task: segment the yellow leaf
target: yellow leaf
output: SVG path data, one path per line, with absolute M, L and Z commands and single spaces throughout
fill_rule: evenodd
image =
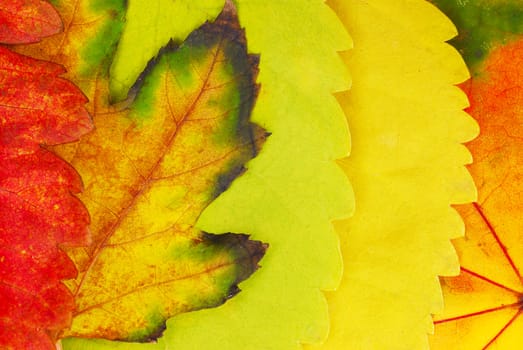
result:
M 65 63 L 76 75 L 72 79 L 86 86 L 96 130 L 83 139 L 64 148 L 55 147 L 79 172 L 86 188 L 79 198 L 84 202 L 91 216 L 92 244 L 87 248 L 66 249 L 79 271 L 78 277 L 68 283 L 76 302 L 72 326 L 61 335 L 136 341 L 154 340 L 164 331 L 166 320 L 177 314 L 222 304 L 238 292 L 237 284 L 253 274 L 265 250 L 265 246 L 242 235 L 226 234 L 214 236 L 200 231 L 195 224 L 202 211 L 243 171 L 243 165 L 257 153 L 255 141 L 264 137 L 248 122 L 257 91 L 254 81 L 257 73 L 256 58 L 247 54 L 244 39 L 233 10 L 229 9 L 213 24 L 208 24 L 193 33 L 181 46 L 167 45 L 142 75 L 138 86 L 133 89 L 133 98 L 120 105 L 109 105 L 108 78 L 103 59 L 89 70 L 79 69 L 89 61 L 75 43 L 87 34 L 81 27 L 69 26 L 63 39 L 62 51 L 53 55 L 58 63 Z M 85 3 L 78 3 L 76 7 L 60 6 L 60 10 L 78 20 L 80 16 L 98 11 Z M 96 31 L 112 18 L 104 10 L 90 26 Z M 32 48 L 33 53 L 46 52 L 46 42 Z M 104 47 L 101 52 L 111 52 L 110 47 Z M 69 57 L 64 52 L 76 52 Z
M 437 275 L 458 274 L 460 265 L 449 239 L 462 235 L 464 230 L 462 220 L 450 205 L 475 200 L 475 188 L 470 176 L 463 165 L 471 162 L 471 155 L 461 143 L 471 139 L 479 132 L 476 123 L 461 110 L 467 106 L 466 96 L 454 85 L 468 78 L 467 69 L 457 51 L 443 42 L 457 34 L 453 25 L 433 6 L 421 0 L 337 0 L 332 3 L 354 40 L 354 49 L 344 58 L 353 76 L 352 91 L 341 98 L 351 129 L 353 141 L 352 155 L 342 165 L 354 187 L 356 206 L 355 217 L 338 226 L 342 241 L 345 270 L 341 286 L 336 292 L 328 295 L 332 325 L 329 340 L 317 349 L 428 349 L 427 333 L 432 331 L 431 314 L 442 308 L 442 298 Z

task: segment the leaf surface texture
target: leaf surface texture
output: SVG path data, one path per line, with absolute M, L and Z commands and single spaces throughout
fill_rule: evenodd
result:
M 129 90 L 145 67 L 147 62 L 171 39 L 180 42 L 186 39 L 189 34 L 206 21 L 214 21 L 224 6 L 224 0 L 179 0 L 175 1 L 169 0 L 161 0 L 152 2 L 147 0 L 135 0 L 129 1 L 126 13 L 125 27 L 118 44 L 118 48 L 111 69 L 111 79 L 110 88 L 111 96 L 118 101 L 125 98 Z
M 521 168 L 523 149 L 523 121 L 520 108 L 523 92 L 521 88 L 523 43 L 521 23 L 515 20 L 523 14 L 523 6 L 517 1 L 482 1 L 464 4 L 453 1 L 434 1 L 452 17 L 460 30 L 460 36 L 452 43 L 458 48 L 470 54 L 465 56 L 472 72 L 472 79 L 462 85 L 471 102 L 469 112 L 478 122 L 482 132 L 478 138 L 467 145 L 475 158 L 470 170 L 478 188 L 479 196 L 476 203 L 458 208 L 466 223 L 466 237 L 454 241 L 461 263 L 460 277 L 446 278 L 442 280 L 446 306 L 444 312 L 435 315 L 435 335 L 431 339 L 432 349 L 517 349 L 521 343 L 523 280 L 521 273 L 523 266 L 523 251 L 521 247 L 523 222 L 521 218 L 522 205 L 521 196 L 523 181 Z M 485 26 L 474 20 L 480 17 L 488 19 Z
M 91 213 L 92 244 L 87 248 L 67 249 L 79 271 L 79 277 L 69 283 L 77 305 L 71 328 L 62 332 L 61 337 L 73 336 L 134 341 L 154 340 L 162 334 L 167 319 L 177 314 L 221 304 L 238 292 L 238 284 L 256 270 L 267 246 L 244 235 L 210 235 L 197 228 L 195 224 L 203 209 L 228 187 L 231 181 L 242 172 L 244 163 L 254 156 L 264 136 L 248 119 L 256 94 L 256 59 L 246 53 L 243 35 L 231 14 L 225 13 L 220 19 L 197 30 L 180 46 L 170 44 L 163 48 L 157 58 L 149 64 L 129 99 L 118 105 L 110 105 L 108 71 L 111 55 L 119 27 L 118 4 L 91 2 L 63 2 L 59 8 L 70 21 L 58 49 L 46 42 L 28 49 L 35 55 L 45 55 L 67 66 L 74 80 L 81 84 L 91 101 L 89 107 L 93 116 L 96 129 L 81 141 L 56 149 L 77 168 L 85 183 L 85 191 L 80 197 Z M 86 36 L 91 32 L 105 33 L 103 29 L 113 22 L 116 35 L 90 38 Z M 81 49 L 77 43 L 83 41 L 90 45 L 98 45 L 95 56 Z
M 331 331 L 327 342 L 316 349 L 428 349 L 427 333 L 432 331 L 431 313 L 442 309 L 442 298 L 438 275 L 450 275 L 459 273 L 458 259 L 449 239 L 464 234 L 464 225 L 458 214 L 450 205 L 475 200 L 476 189 L 464 165 L 471 162 L 471 155 L 461 143 L 471 139 L 478 133 L 477 124 L 462 110 L 469 104 L 463 92 L 453 85 L 468 79 L 467 69 L 457 51 L 444 42 L 456 35 L 455 28 L 444 15 L 426 1 L 412 0 L 391 1 L 385 0 L 359 1 L 353 0 L 339 1 L 332 5 L 345 24 L 354 41 L 354 48 L 344 58 L 353 77 L 351 92 L 340 97 L 349 122 L 353 143 L 351 157 L 341 163 L 352 183 L 355 193 L 356 209 L 354 217 L 336 227 L 340 233 L 345 269 L 340 289 L 327 295 L 331 318 Z
M 0 269 L 0 349 L 54 349 L 58 332 L 69 326 L 74 308 L 73 296 L 62 282 L 77 276 L 77 270 L 62 247 L 87 245 L 89 240 L 87 228 L 89 217 L 85 207 L 74 195 L 82 190 L 82 183 L 77 173 L 72 167 L 45 147 L 76 140 L 92 128 L 91 120 L 85 108 L 86 98 L 76 86 L 62 77 L 64 69 L 59 65 L 30 58 L 11 51 L 4 46 L 0 46 Z M 37 1 L 14 1 L 0 5 L 0 19 L 2 26 L 0 33 L 0 43 L 27 43 L 54 33 L 61 28 L 60 18 L 49 4 Z
M 51 4 L 46 1 L 40 0 L 11 0 L 0 3 L 0 42 L 7 44 L 16 44 L 29 43 L 38 41 L 42 38 L 59 33 L 62 29 L 62 23 L 58 14 Z
M 262 269 L 241 285 L 248 293 L 241 294 L 219 308 L 181 315 L 169 321 L 165 336 L 155 345 L 125 345 L 100 341 L 89 342 L 73 340 L 64 343 L 70 349 L 115 349 L 171 349 L 299 349 L 302 343 L 316 343 L 324 340 L 328 331 L 328 312 L 322 290 L 332 290 L 338 285 L 342 271 L 337 236 L 331 224 L 332 219 L 346 217 L 353 211 L 352 192 L 348 180 L 333 160 L 348 155 L 350 141 L 345 116 L 332 93 L 348 89 L 350 84 L 346 69 L 336 51 L 350 48 L 350 39 L 332 10 L 322 1 L 291 1 L 268 3 L 264 1 L 235 1 L 241 26 L 245 27 L 249 52 L 260 55 L 260 71 L 257 81 L 261 86 L 252 119 L 271 133 L 260 154 L 247 165 L 248 171 L 235 181 L 232 186 L 205 210 L 198 222 L 207 232 L 249 232 L 256 239 L 271 243 Z M 174 43 L 184 39 L 173 35 Z M 185 11 L 172 16 L 187 16 Z

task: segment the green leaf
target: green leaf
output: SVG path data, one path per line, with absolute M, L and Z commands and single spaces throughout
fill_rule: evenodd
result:
M 159 49 L 167 44 L 171 38 L 180 43 L 195 29 L 208 20 L 212 21 L 217 17 L 223 7 L 224 0 L 160 0 L 156 1 L 144 0 L 133 0 L 128 2 L 124 31 L 119 41 L 117 51 L 111 69 L 110 93 L 113 99 L 117 101 L 125 99 L 130 88 L 135 82 L 139 75 L 145 68 L 148 61 L 158 53 Z

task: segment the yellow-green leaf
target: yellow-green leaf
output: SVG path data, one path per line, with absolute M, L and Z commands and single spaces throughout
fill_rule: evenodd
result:
M 121 100 L 125 98 L 129 90 L 145 67 L 147 62 L 158 53 L 159 49 L 165 45 L 172 37 L 178 42 L 183 41 L 192 31 L 206 21 L 212 21 L 217 17 L 224 5 L 224 0 L 159 0 L 155 1 L 145 0 L 134 0 L 128 1 L 126 18 L 123 32 L 118 44 L 118 48 L 111 69 L 111 77 L 110 88 L 111 96 L 116 100 Z
M 454 25 L 433 6 L 422 0 L 336 0 L 333 5 L 354 39 L 354 49 L 345 59 L 353 76 L 352 90 L 341 98 L 348 118 L 353 140 L 352 156 L 342 164 L 353 185 L 357 207 L 354 217 L 338 226 L 342 242 L 345 270 L 341 288 L 328 296 L 332 325 L 329 341 L 317 349 L 428 349 L 427 333 L 433 330 L 431 314 L 443 308 L 438 275 L 458 274 L 459 264 L 450 240 L 464 233 L 463 221 L 450 205 L 474 200 L 476 192 L 471 178 L 463 165 L 471 162 L 471 155 L 461 143 L 469 140 L 477 134 L 477 124 L 462 110 L 468 103 L 463 92 L 453 85 L 468 78 L 466 66 L 456 50 L 444 42 L 457 34 Z

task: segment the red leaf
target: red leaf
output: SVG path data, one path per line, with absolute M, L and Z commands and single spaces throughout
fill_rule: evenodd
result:
M 0 47 L 0 123 L 2 127 L 0 131 L 0 156 L 10 156 L 35 150 L 39 144 L 52 145 L 77 140 L 80 135 L 84 134 L 91 129 L 91 120 L 84 106 L 87 99 L 71 82 L 57 76 L 65 72 L 63 67 L 52 63 L 33 59 L 10 51 L 4 47 Z
M 74 141 L 92 128 L 91 120 L 84 106 L 88 99 L 70 82 L 60 77 L 64 70 L 61 66 L 20 55 L 0 46 L 0 349 L 55 349 L 56 334 L 62 329 L 69 326 L 75 305 L 73 297 L 61 280 L 76 278 L 77 269 L 61 247 L 87 245 L 89 216 L 83 204 L 71 194 L 80 192 L 82 185 L 79 176 L 72 167 L 42 146 Z M 7 42 L 33 41 L 43 36 L 56 32 L 56 22 L 59 18 L 47 3 L 36 1 L 10 1 L 6 11 L 6 5 L 0 5 L 0 40 Z
M 39 41 L 42 38 L 59 33 L 62 29 L 62 22 L 57 12 L 50 4 L 45 1 L 39 0 L 7 0 L 0 4 L 0 42 L 9 44 L 30 43 Z

